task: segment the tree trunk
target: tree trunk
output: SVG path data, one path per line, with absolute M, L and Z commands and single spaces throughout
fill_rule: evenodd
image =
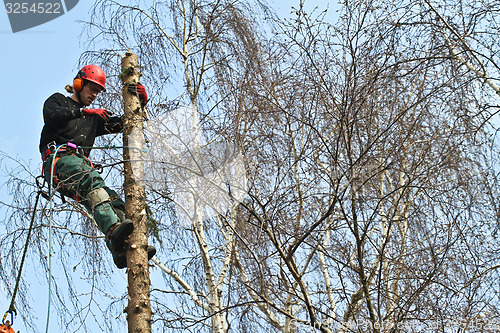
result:
M 135 227 L 127 245 L 128 289 L 129 300 L 128 305 L 124 310 L 127 314 L 128 332 L 151 332 L 151 325 L 150 284 L 147 251 L 147 225 L 145 199 L 145 189 L 143 184 L 144 166 L 140 158 L 144 147 L 143 128 L 143 110 L 138 97 L 128 92 L 126 88 L 130 83 L 138 83 L 140 76 L 138 69 L 138 57 L 133 53 L 127 52 L 121 63 L 122 67 L 121 78 L 123 84 L 124 116 L 124 128 L 123 133 L 124 147 L 124 189 L 126 208 L 126 217 L 132 220 Z

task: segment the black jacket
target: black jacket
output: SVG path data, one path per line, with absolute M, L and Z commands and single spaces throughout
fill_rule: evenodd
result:
M 97 115 L 89 116 L 83 116 L 81 109 L 83 105 L 60 93 L 55 93 L 46 100 L 43 107 L 44 126 L 41 133 L 39 149 L 42 154 L 45 151 L 49 143 L 54 142 L 59 145 L 71 142 L 79 146 L 88 147 L 93 146 L 96 137 L 106 134 L 123 132 L 123 123 L 121 117 L 111 117 L 106 120 Z M 87 157 L 92 149 L 84 149 L 84 153 Z

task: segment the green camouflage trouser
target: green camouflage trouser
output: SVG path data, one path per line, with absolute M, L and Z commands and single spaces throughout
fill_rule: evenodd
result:
M 71 154 L 59 153 L 60 158 L 56 160 L 55 173 L 56 184 L 52 186 L 65 196 L 73 198 L 80 201 L 93 216 L 99 228 L 103 234 L 106 234 L 110 227 L 114 224 L 120 221 L 117 213 L 122 214 L 125 210 L 125 204 L 116 192 L 107 187 L 101 175 L 93 168 L 91 163 L 87 158 L 82 155 L 73 153 Z M 103 188 L 108 194 L 111 200 L 97 205 L 92 210 L 92 205 L 87 197 L 90 192 L 99 188 Z M 50 184 L 51 168 L 54 154 L 45 159 L 43 166 L 43 170 L 46 181 Z

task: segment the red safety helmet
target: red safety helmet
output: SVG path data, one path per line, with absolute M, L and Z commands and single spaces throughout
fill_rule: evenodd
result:
M 103 70 L 99 66 L 95 65 L 86 65 L 80 70 L 74 80 L 73 84 L 73 88 L 77 93 L 82 89 L 84 84 L 83 80 L 85 80 L 96 83 L 103 88 L 103 91 L 105 91 L 106 76 Z

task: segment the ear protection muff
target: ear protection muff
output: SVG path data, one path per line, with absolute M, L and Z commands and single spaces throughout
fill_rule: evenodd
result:
M 73 84 L 73 88 L 75 92 L 77 92 L 81 91 L 84 85 L 84 78 L 86 77 L 86 73 L 81 70 L 80 70 L 77 75 L 74 79 Z

